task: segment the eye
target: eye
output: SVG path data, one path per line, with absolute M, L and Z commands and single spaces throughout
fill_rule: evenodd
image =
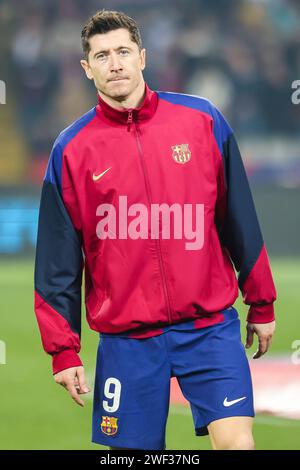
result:
M 120 51 L 122 55 L 126 54 L 125 55 L 129 53 L 129 51 L 125 49 L 124 49 Z

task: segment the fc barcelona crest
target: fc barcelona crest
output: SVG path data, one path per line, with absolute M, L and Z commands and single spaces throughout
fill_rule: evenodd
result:
M 103 433 L 109 436 L 112 436 L 116 434 L 118 430 L 118 423 L 117 425 L 118 418 L 105 416 L 102 416 L 102 418 L 101 429 Z
M 172 155 L 175 162 L 180 164 L 184 164 L 190 161 L 191 157 L 191 152 L 188 144 L 178 144 L 174 146 L 172 146 L 172 151 L 173 151 Z

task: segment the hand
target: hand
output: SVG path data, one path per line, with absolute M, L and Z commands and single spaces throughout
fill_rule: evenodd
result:
M 275 319 L 273 322 L 260 324 L 258 323 L 250 323 L 248 322 L 246 327 L 247 331 L 247 338 L 245 346 L 247 348 L 251 347 L 253 343 L 253 339 L 254 333 L 258 336 L 259 345 L 258 349 L 253 356 L 253 359 L 257 359 L 267 352 L 272 342 L 272 338 L 274 334 L 275 330 Z
M 74 401 L 79 405 L 83 407 L 84 405 L 84 401 L 80 399 L 79 394 L 85 394 L 91 391 L 86 384 L 85 375 L 83 366 L 79 367 L 74 367 L 66 369 L 54 375 L 54 379 L 56 383 L 63 386 L 67 390 Z

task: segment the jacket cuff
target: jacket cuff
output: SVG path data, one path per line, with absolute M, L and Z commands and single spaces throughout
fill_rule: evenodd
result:
M 275 320 L 274 307 L 273 303 L 265 305 L 251 305 L 248 313 L 247 320 L 248 322 L 253 323 L 269 323 Z
M 59 372 L 68 368 L 81 366 L 83 365 L 78 355 L 75 351 L 70 349 L 65 349 L 67 350 L 63 350 L 60 352 L 52 355 L 52 363 L 53 375 L 58 373 Z

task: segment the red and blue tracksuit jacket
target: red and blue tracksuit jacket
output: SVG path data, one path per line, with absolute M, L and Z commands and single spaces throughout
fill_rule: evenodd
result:
M 81 297 L 82 273 L 85 272 L 85 301 L 88 324 L 99 333 L 124 334 L 134 338 L 145 338 L 163 333 L 163 326 L 193 319 L 195 328 L 205 327 L 222 321 L 224 309 L 235 303 L 240 288 L 245 303 L 250 306 L 247 321 L 254 323 L 265 323 L 274 320 L 273 304 L 276 294 L 267 254 L 242 160 L 232 130 L 218 109 L 209 101 L 200 97 L 177 93 L 154 91 L 145 83 L 145 95 L 140 108 L 119 110 L 109 106 L 99 95 L 99 103 L 60 134 L 53 145 L 42 189 L 35 266 L 35 310 L 45 351 L 53 357 L 53 372 L 80 365 Z M 184 238 L 99 238 L 96 229 L 100 218 L 97 211 L 99 204 L 113 204 L 118 212 L 117 201 L 120 195 L 126 195 L 128 205 L 141 203 L 149 208 L 153 204 L 204 204 L 204 244 L 200 250 L 186 250 Z

